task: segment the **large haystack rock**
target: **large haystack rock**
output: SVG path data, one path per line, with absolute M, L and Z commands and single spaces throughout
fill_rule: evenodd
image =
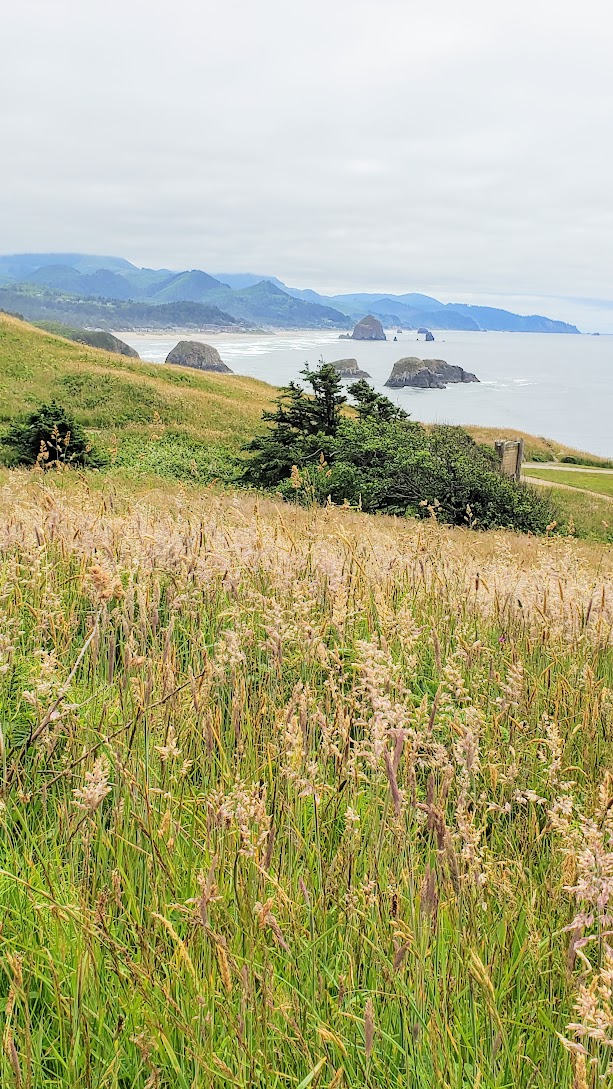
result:
M 383 327 L 379 319 L 371 315 L 367 315 L 356 324 L 353 331 L 350 335 L 341 335 L 338 339 L 346 339 L 376 341 L 386 341 L 386 336 Z

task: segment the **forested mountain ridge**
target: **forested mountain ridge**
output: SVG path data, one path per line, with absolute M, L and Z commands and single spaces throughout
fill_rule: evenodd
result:
M 171 317 L 168 311 L 155 316 L 154 308 L 188 304 L 206 309 L 200 313 L 192 309 L 188 327 L 212 324 L 276 328 L 349 328 L 353 321 L 370 312 L 390 327 L 478 331 L 482 330 L 573 333 L 580 331 L 573 325 L 538 315 L 519 315 L 506 310 L 459 303 L 445 303 L 422 293 L 350 293 L 327 296 L 310 289 L 291 288 L 277 278 L 244 273 L 211 275 L 198 269 L 176 272 L 166 269 L 141 269 L 122 258 L 91 255 L 50 253 L 0 256 L 0 307 L 24 314 L 27 318 L 74 322 L 76 317 L 104 328 L 166 327 Z

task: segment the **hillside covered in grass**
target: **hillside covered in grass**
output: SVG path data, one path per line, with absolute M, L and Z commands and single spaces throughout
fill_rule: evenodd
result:
M 93 489 L 73 476 L 15 473 L 0 491 L 0 717 L 2 724 L 0 866 L 3 1039 L 0 1074 L 2 1086 L 227 1088 L 414 1086 L 418 1089 L 566 1089 L 609 1084 L 612 1034 L 609 927 L 613 849 L 613 570 L 609 553 L 572 542 L 444 529 L 435 523 L 366 517 L 344 508 L 309 511 L 250 498 L 199 496 L 195 487 L 136 497 L 114 483 Z
M 257 427 L 263 410 L 269 406 L 275 391 L 268 385 L 250 378 L 218 375 L 175 366 L 150 364 L 88 347 L 45 332 L 9 316 L 0 314 L 0 425 L 52 398 L 69 407 L 80 424 L 89 429 L 98 445 L 113 452 L 114 461 L 121 466 L 169 476 L 190 476 L 189 466 L 194 462 L 196 477 L 223 474 L 224 455 L 234 455 Z

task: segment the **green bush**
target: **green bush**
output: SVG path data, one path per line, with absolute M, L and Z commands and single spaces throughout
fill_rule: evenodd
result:
M 252 456 L 245 469 L 244 480 L 261 487 L 275 487 L 284 497 L 304 502 L 347 502 L 370 512 L 427 517 L 434 515 L 443 522 L 485 528 L 502 527 L 541 533 L 556 519 L 550 495 L 501 475 L 493 450 L 477 444 L 461 427 L 437 426 L 428 431 L 363 382 L 349 388 L 357 404 L 357 420 L 340 415 L 342 400 L 332 368 L 324 366 L 317 372 L 303 371 L 315 394 L 311 398 L 295 382 L 280 394 L 276 410 L 263 417 L 273 426 L 247 448 Z M 322 406 L 323 389 L 326 395 L 328 410 Z
M 8 449 L 8 463 L 15 465 L 39 465 L 43 467 L 62 464 L 74 466 L 97 466 L 103 463 L 101 456 L 94 451 L 83 429 L 62 407 L 54 401 L 49 404 L 43 404 L 24 418 L 14 421 L 8 432 L 2 439 L 2 444 Z
M 613 461 L 610 459 L 578 455 L 564 455 L 559 459 L 561 463 L 577 465 L 588 467 L 601 468 L 613 468 Z
M 485 529 L 501 527 L 540 533 L 556 518 L 549 494 L 502 476 L 497 467 L 493 452 L 477 444 L 460 427 L 436 427 L 428 431 L 415 422 L 396 422 L 383 425 L 373 420 L 346 420 L 340 425 L 323 461 L 306 463 L 280 485 L 285 498 L 293 496 L 306 501 L 325 501 L 328 495 L 334 503 L 348 502 L 366 511 L 421 517 L 435 516 L 443 522 Z

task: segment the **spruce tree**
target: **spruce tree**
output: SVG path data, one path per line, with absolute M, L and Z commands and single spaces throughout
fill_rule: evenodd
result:
M 243 478 L 246 483 L 261 487 L 273 487 L 288 479 L 294 465 L 313 464 L 322 456 L 326 457 L 333 438 L 337 432 L 341 417 L 341 410 L 346 401 L 340 377 L 333 366 L 322 363 L 318 369 L 312 370 L 307 366 L 301 371 L 312 391 L 309 395 L 297 382 L 291 382 L 280 390 L 274 410 L 263 413 L 262 420 L 271 425 L 268 431 L 252 440 L 244 449 L 251 456 L 244 469 Z
M 365 379 L 362 379 L 348 387 L 348 393 L 354 398 L 357 414 L 360 419 L 374 419 L 383 422 L 388 422 L 408 419 L 409 415 L 406 411 L 396 405 L 387 397 L 376 392 Z

